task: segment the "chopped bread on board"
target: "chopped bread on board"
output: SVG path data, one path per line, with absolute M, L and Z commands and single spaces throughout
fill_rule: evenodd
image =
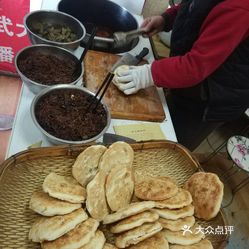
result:
M 101 171 L 99 171 L 92 181 L 89 182 L 86 189 L 87 189 L 87 194 L 86 207 L 91 216 L 99 221 L 102 221 L 105 216 L 108 215 L 109 212 L 106 200 L 105 187 L 106 176 L 105 172 Z
M 131 216 L 120 221 L 109 229 L 113 233 L 120 233 L 140 226 L 145 223 L 151 223 L 156 221 L 159 219 L 159 215 L 155 213 L 148 211 L 147 211 Z
M 85 187 L 94 177 L 97 174 L 99 162 L 101 157 L 107 149 L 105 146 L 99 145 L 94 145 L 87 148 L 82 152 L 77 157 L 75 162 L 72 167 L 72 174 L 75 179 L 83 186 Z
M 138 244 L 128 247 L 128 249 L 169 249 L 169 245 L 167 239 L 166 241 L 165 237 L 162 232 L 159 232 L 157 233 L 151 237 L 138 243 Z
M 46 177 L 43 183 L 43 191 L 47 193 L 51 196 L 55 198 L 59 199 L 73 203 L 82 203 L 85 201 L 86 195 L 86 191 L 73 177 L 69 176 L 62 176 L 52 172 L 48 175 Z
M 154 222 L 156 223 L 150 223 L 144 224 L 141 226 L 128 231 L 121 234 L 116 237 L 115 241 L 115 245 L 119 248 L 124 248 L 138 243 L 152 236 L 162 230 L 162 227 L 160 223 L 158 222 Z
M 91 218 L 88 219 L 82 223 L 81 223 L 76 227 L 74 229 L 55 240 L 54 241 L 50 241 L 42 242 L 41 245 L 42 249 L 78 249 L 83 246 L 90 242 L 90 241 L 95 235 L 95 233 L 99 225 L 98 221 Z
M 217 175 L 213 173 L 198 172 L 194 174 L 189 178 L 185 184 L 185 188 L 191 193 L 193 200 L 193 204 L 195 208 L 195 216 L 205 220 L 209 220 L 215 217 L 218 213 L 220 209 L 223 197 L 224 186 Z
M 188 216 L 190 217 L 180 218 L 182 219 L 173 220 L 161 218 L 159 218 L 159 222 L 162 226 L 164 228 L 173 231 L 180 231 L 182 230 L 184 226 L 192 227 L 195 223 L 195 219 L 194 216 Z
M 152 201 L 144 201 L 142 202 L 138 202 L 132 203 L 125 207 L 121 209 L 114 213 L 107 215 L 103 220 L 103 224 L 108 224 L 113 223 L 119 221 L 123 219 L 131 216 L 142 212 L 148 210 L 153 209 L 151 208 L 155 207 L 155 203 Z
M 198 225 L 197 224 L 191 228 L 188 229 L 190 230 L 176 231 L 172 231 L 165 229 L 164 228 L 163 233 L 168 242 L 172 244 L 185 245 L 191 245 L 199 242 L 206 236 L 201 232 L 196 232 L 198 231 L 197 229 Z
M 183 245 L 172 245 L 171 244 L 170 249 L 213 249 L 212 243 L 209 240 L 205 239 L 204 239 L 199 242 L 194 244 L 185 246 Z
M 162 218 L 168 219 L 175 220 L 182 218 L 188 217 L 189 216 L 193 216 L 194 214 L 194 207 L 193 205 L 189 205 L 189 206 L 184 207 L 180 209 L 165 209 L 167 208 L 161 209 L 153 209 L 153 211 L 154 211 Z
M 118 165 L 112 169 L 107 177 L 105 188 L 106 192 L 106 198 L 109 206 L 112 211 L 116 211 L 128 205 L 131 201 L 132 195 L 133 197 L 134 185 L 134 178 L 133 173 L 131 169 L 131 167 L 124 166 L 122 165 Z
M 54 198 L 50 196 L 46 193 L 42 191 L 35 191 L 32 195 L 29 205 L 30 209 L 44 216 L 64 215 L 72 212 L 77 209 L 81 208 L 81 204 L 79 203 L 72 203 L 64 201 Z
M 186 189 L 179 188 L 177 194 L 174 196 L 165 200 L 157 201 L 155 202 L 156 206 L 156 208 L 162 208 L 175 209 L 182 208 L 191 204 L 192 202 L 192 197 L 189 191 L 185 190 Z
M 178 191 L 178 188 L 174 181 L 169 177 L 148 177 L 148 178 L 139 182 L 135 184 L 135 196 L 143 200 L 155 200 L 153 201 L 163 200 L 167 199 L 176 195 Z
M 45 240 L 50 241 L 54 240 L 60 237 L 68 232 L 74 228 L 79 224 L 84 221 L 88 218 L 88 216 L 85 211 L 81 208 L 71 213 L 61 216 L 47 217 L 43 217 L 37 218 L 37 219 L 32 226 L 29 233 L 29 239 L 33 241 L 34 242 L 41 242 Z
M 121 165 L 125 167 L 129 167 L 132 168 L 132 165 L 134 157 L 134 152 L 131 146 L 128 144 L 124 142 L 115 142 L 107 149 L 101 158 L 99 165 L 99 170 L 103 170 L 107 174 L 109 174 L 110 170 L 117 166 Z
M 85 245 L 84 246 L 79 248 L 80 249 L 102 249 L 104 246 L 106 240 L 105 236 L 102 231 L 98 230 L 97 231 L 94 236 L 90 241 L 90 242 Z

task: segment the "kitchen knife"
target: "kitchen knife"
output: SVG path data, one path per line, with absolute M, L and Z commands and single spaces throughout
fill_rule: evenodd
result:
M 105 133 L 103 136 L 103 143 L 104 145 L 109 144 L 111 144 L 118 141 L 121 141 L 129 143 L 136 143 L 136 140 L 135 140 L 131 138 L 119 135 L 109 133 Z
M 111 72 L 114 72 L 116 68 L 122 65 L 137 65 L 142 61 L 143 57 L 144 57 L 148 54 L 149 50 L 148 48 L 144 47 L 140 53 L 138 55 L 134 56 L 129 53 L 124 54 L 112 67 L 111 70 Z

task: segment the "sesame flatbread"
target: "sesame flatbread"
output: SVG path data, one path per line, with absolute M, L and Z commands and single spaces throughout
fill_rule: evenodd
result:
M 162 208 L 175 209 L 182 208 L 191 204 L 192 202 L 192 197 L 189 191 L 188 191 L 184 189 L 180 188 L 179 189 L 176 195 L 172 197 L 165 200 L 158 201 L 154 202 L 156 203 L 156 208 Z
M 159 219 L 159 221 L 163 228 L 173 231 L 180 231 L 182 230 L 184 226 L 192 227 L 195 223 L 195 219 L 194 216 L 191 216 L 187 217 L 175 220 L 171 220 L 162 218 Z
M 97 173 L 100 160 L 101 156 L 103 155 L 107 148 L 105 146 L 99 145 L 94 145 L 87 148 L 81 153 L 77 157 L 75 162 L 72 167 L 72 174 L 75 179 L 84 187 L 92 180 Z
M 87 186 L 87 194 L 86 207 L 91 216 L 99 221 L 102 221 L 105 216 L 108 215 L 109 212 L 106 199 L 105 190 L 105 182 L 106 176 L 105 172 L 101 171 L 99 171 L 92 181 L 89 182 Z
M 168 242 L 172 244 L 185 245 L 191 245 L 200 242 L 205 236 L 203 233 L 198 231 L 197 229 L 198 225 L 196 224 L 195 226 L 189 229 L 190 231 L 185 230 L 181 231 L 173 231 L 175 232 L 165 229 L 164 228 L 163 233 Z
M 125 167 L 122 165 L 118 165 L 112 169 L 107 177 L 106 184 L 106 197 L 108 204 L 112 211 L 116 211 L 128 205 L 131 201 L 132 195 L 133 197 L 134 185 L 134 177 L 131 168 L 126 166 Z
M 115 245 L 119 248 L 123 248 L 128 247 L 128 246 L 137 244 L 142 241 L 153 236 L 155 234 L 162 230 L 162 227 L 160 223 L 158 222 L 154 222 L 156 223 L 150 223 L 144 224 L 141 226 L 128 231 L 123 233 L 116 237 L 115 241 Z
M 205 239 L 197 243 L 192 245 L 182 246 L 184 245 L 172 245 L 171 244 L 170 249 L 213 249 L 212 243 L 209 240 Z
M 186 182 L 185 187 L 191 194 L 193 199 L 193 204 L 195 208 L 195 216 L 205 220 L 209 220 L 215 217 L 218 213 L 220 209 L 223 197 L 224 186 L 217 175 L 212 173 L 199 172 L 192 175 Z
M 103 220 L 103 224 L 108 224 L 113 223 L 119 221 L 123 219 L 131 216 L 142 212 L 148 210 L 153 209 L 151 208 L 155 207 L 155 203 L 152 201 L 144 201 L 142 202 L 138 202 L 132 203 L 125 207 L 121 209 L 114 213 L 107 215 Z
M 70 213 L 77 209 L 81 208 L 81 204 L 79 203 L 72 203 L 64 201 L 54 198 L 50 196 L 46 193 L 42 191 L 35 191 L 32 195 L 29 205 L 30 209 L 44 216 L 49 216 L 62 215 Z
M 176 195 L 178 191 L 178 188 L 174 181 L 169 177 L 148 177 L 148 178 L 139 182 L 135 184 L 135 194 L 139 199 L 146 200 L 155 200 L 153 201 L 163 200 L 167 199 Z
M 102 249 L 104 246 L 106 239 L 102 231 L 98 230 L 96 231 L 98 232 L 96 232 L 94 237 L 90 240 L 90 242 L 85 245 L 84 246 L 79 248 L 80 249 Z
M 99 222 L 91 218 L 90 218 L 85 221 L 66 234 L 53 241 L 49 241 L 43 242 L 41 244 L 42 249 L 77 249 L 85 245 L 90 242 L 90 241 L 95 235 L 95 233 L 99 225 Z
M 73 177 L 69 176 L 64 176 L 58 175 L 55 173 L 50 173 L 45 179 L 43 183 L 43 191 L 47 193 L 51 196 L 55 198 L 73 203 L 82 203 L 85 201 L 86 195 L 86 191 Z
M 113 233 L 119 233 L 130 230 L 137 227 L 141 226 L 142 224 L 151 222 L 151 223 L 156 221 L 159 219 L 159 215 L 155 213 L 148 211 L 147 211 L 131 216 L 120 221 L 109 229 Z
M 169 249 L 169 245 L 167 239 L 166 241 L 165 237 L 162 232 L 158 232 L 160 233 L 157 233 L 153 236 L 147 239 L 142 241 L 135 245 L 128 247 L 128 249 Z
M 176 220 L 182 218 L 188 217 L 189 216 L 193 216 L 194 214 L 194 207 L 193 205 L 189 205 L 189 206 L 184 207 L 180 209 L 165 209 L 167 208 L 161 209 L 154 209 L 152 210 L 159 214 L 160 217 L 163 218 L 172 220 Z
M 134 152 L 131 146 L 128 144 L 124 142 L 115 142 L 107 149 L 100 160 L 99 169 L 102 170 L 108 174 L 109 174 L 110 170 L 117 166 L 121 165 L 125 167 L 132 167 L 132 165 L 134 157 Z
M 47 217 L 43 217 L 37 218 L 37 219 L 32 226 L 29 233 L 29 239 L 33 241 L 34 242 L 41 242 L 45 240 L 50 241 L 54 240 L 60 237 L 76 227 L 79 224 L 87 219 L 88 217 L 84 210 L 81 208 L 71 213 L 61 216 Z

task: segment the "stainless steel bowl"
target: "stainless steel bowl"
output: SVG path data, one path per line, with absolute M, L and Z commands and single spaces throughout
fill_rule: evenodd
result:
M 15 58 L 15 65 L 16 69 L 22 80 L 33 93 L 36 94 L 38 93 L 45 88 L 52 87 L 47 85 L 41 84 L 30 79 L 20 70 L 19 63 L 20 59 L 26 58 L 33 55 L 35 53 L 40 53 L 48 55 L 53 55 L 59 58 L 59 59 L 68 61 L 71 60 L 76 62 L 74 63 L 78 62 L 78 59 L 74 54 L 67 50 L 60 47 L 53 46 L 49 45 L 42 44 L 38 45 L 34 45 L 26 47 L 18 52 Z M 83 74 L 83 67 L 81 67 L 81 70 L 79 70 L 76 80 L 70 83 L 68 83 L 73 85 L 82 80 Z
M 31 107 L 31 113 L 32 119 L 35 124 L 40 131 L 46 136 L 51 143 L 56 144 L 80 144 L 89 143 L 94 141 L 101 137 L 106 131 L 109 127 L 110 126 L 111 118 L 110 112 L 108 108 L 104 103 L 102 100 L 101 103 L 106 111 L 107 117 L 107 121 L 106 125 L 100 133 L 93 137 L 92 138 L 80 141 L 73 141 L 61 139 L 54 136 L 50 134 L 40 126 L 35 114 L 35 109 L 37 104 L 42 97 L 54 91 L 61 89 L 76 89 L 84 92 L 90 95 L 94 96 L 94 94 L 88 90 L 86 88 L 72 85 L 56 85 L 42 91 L 37 95 L 35 97 L 32 102 Z
M 37 10 L 39 11 L 34 11 L 27 14 L 24 19 L 24 25 L 27 31 L 28 36 L 32 44 L 48 44 L 62 47 L 70 50 L 74 50 L 78 48 L 86 33 L 85 27 L 83 26 L 81 22 L 74 17 L 68 14 L 59 11 L 41 10 Z M 34 25 L 39 22 L 43 22 L 47 24 L 56 25 L 57 24 L 68 26 L 76 35 L 77 39 L 71 42 L 57 42 L 49 40 L 46 39 L 38 35 L 34 30 Z

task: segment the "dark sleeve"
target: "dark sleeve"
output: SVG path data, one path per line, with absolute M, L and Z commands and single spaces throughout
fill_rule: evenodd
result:
M 172 30 L 172 29 L 174 22 L 175 19 L 177 15 L 177 13 L 180 7 L 180 5 L 175 5 L 177 6 L 174 6 L 166 10 L 162 15 L 163 19 L 164 17 L 165 23 L 164 31 L 168 32 L 168 31 Z

